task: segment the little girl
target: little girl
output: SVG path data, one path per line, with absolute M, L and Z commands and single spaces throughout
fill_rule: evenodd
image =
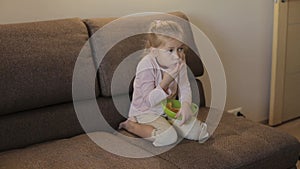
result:
M 163 146 L 172 144 L 176 142 L 178 135 L 191 140 L 197 140 L 201 143 L 207 140 L 209 136 L 206 124 L 201 122 L 192 114 L 191 107 L 191 89 L 187 74 L 187 66 L 185 62 L 184 45 L 181 41 L 183 37 L 183 30 L 176 22 L 157 20 L 150 24 L 149 34 L 146 46 L 147 54 L 138 64 L 134 84 L 134 91 L 132 101 L 129 112 L 129 118 L 124 122 L 120 123 L 119 129 L 123 128 L 128 131 L 148 140 L 152 141 L 154 146 Z M 177 119 L 167 119 L 162 109 L 161 102 L 167 99 L 174 99 L 178 94 L 181 104 L 181 108 L 175 117 L 181 117 L 181 120 Z

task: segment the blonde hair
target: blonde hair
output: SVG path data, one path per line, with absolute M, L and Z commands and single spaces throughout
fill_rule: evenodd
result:
M 177 23 L 173 21 L 167 20 L 155 20 L 150 24 L 149 33 L 147 36 L 146 47 L 146 49 L 148 49 L 152 47 L 156 48 L 162 45 L 164 45 L 166 39 L 177 39 L 181 40 L 183 37 L 183 31 L 180 25 Z

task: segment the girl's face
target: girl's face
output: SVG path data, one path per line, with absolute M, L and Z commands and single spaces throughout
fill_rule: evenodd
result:
M 158 63 L 161 67 L 166 69 L 176 65 L 178 63 L 184 60 L 184 52 L 183 43 L 175 39 L 167 38 L 169 39 L 163 39 L 165 43 L 162 45 L 158 47 L 157 57 L 157 61 Z

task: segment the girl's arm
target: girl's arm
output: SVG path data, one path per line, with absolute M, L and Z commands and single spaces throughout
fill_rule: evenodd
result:
M 192 103 L 192 97 L 190 83 L 188 77 L 187 70 L 187 66 L 185 63 L 184 65 L 180 72 L 179 77 L 178 83 L 179 89 L 179 99 L 181 103 L 185 103 L 190 104 Z
M 135 97 L 132 102 L 133 105 L 141 110 L 146 110 L 160 103 L 160 102 L 168 97 L 168 94 L 162 89 L 160 85 L 156 86 L 155 85 L 155 80 L 154 72 L 153 68 L 151 68 L 145 69 L 147 68 L 140 70 L 139 69 L 134 82 L 134 89 Z
M 160 83 L 161 88 L 165 90 L 165 92 L 168 88 L 170 84 L 170 83 L 174 81 L 174 79 L 176 79 L 181 71 L 184 65 L 184 62 L 178 62 L 175 66 L 174 68 L 170 68 L 169 70 L 164 71 L 163 76 L 163 78 L 161 82 Z
M 181 103 L 181 107 L 180 111 L 176 114 L 176 117 L 182 116 L 182 121 L 181 119 L 180 125 L 182 125 L 187 121 L 193 116 L 191 108 L 192 98 L 191 89 L 187 73 L 187 66 L 188 65 L 184 64 L 183 69 L 180 71 L 178 83 L 179 89 L 179 98 Z

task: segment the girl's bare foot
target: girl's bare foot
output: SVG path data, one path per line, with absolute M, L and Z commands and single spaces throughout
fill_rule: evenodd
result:
M 125 121 L 120 123 L 118 128 L 119 130 L 123 128 L 126 129 L 127 124 L 129 120 L 127 120 Z
M 139 124 L 134 118 L 132 122 L 132 118 L 131 120 L 130 118 L 125 121 L 120 123 L 119 125 L 119 129 L 123 129 L 122 128 L 128 131 L 129 132 L 139 136 L 143 138 L 147 138 L 151 137 L 151 135 L 154 129 L 154 127 L 150 125 L 144 124 Z
M 122 128 L 126 130 L 130 129 L 131 128 L 133 123 L 136 123 L 136 120 L 131 118 L 130 118 L 125 121 L 120 123 L 118 129 L 122 129 Z
M 133 123 L 134 123 L 138 124 L 134 121 L 129 120 L 131 119 L 127 119 L 127 120 L 120 123 L 119 126 L 119 130 L 123 128 L 123 129 L 127 130 L 131 128 L 132 128 Z

